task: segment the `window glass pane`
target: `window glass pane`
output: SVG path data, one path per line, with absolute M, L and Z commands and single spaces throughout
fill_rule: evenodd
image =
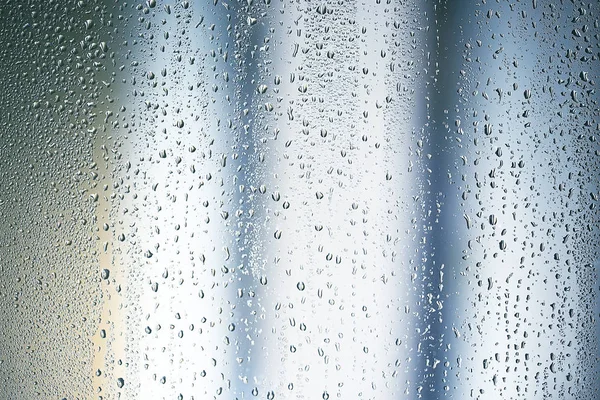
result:
M 493 399 L 598 398 L 598 353 L 599 113 L 596 83 L 599 67 L 599 6 L 596 2 L 338 0 L 130 1 L 114 0 L 6 0 L 0 7 L 0 179 L 0 398 L 18 399 Z

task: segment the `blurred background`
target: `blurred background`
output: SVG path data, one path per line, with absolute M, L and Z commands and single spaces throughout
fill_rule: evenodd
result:
M 599 3 L 578 1 L 234 0 L 230 1 L 4 0 L 0 13 L 0 399 L 597 399 L 600 395 L 598 299 L 600 161 L 600 112 L 595 83 L 600 68 Z

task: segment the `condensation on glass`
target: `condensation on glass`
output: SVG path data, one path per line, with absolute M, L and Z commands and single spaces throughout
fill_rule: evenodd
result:
M 253 0 L 211 1 L 7 0 L 0 7 L 0 185 L 0 399 L 495 399 L 598 398 L 598 349 L 599 131 L 600 115 L 596 86 L 600 54 L 599 4 L 585 1 L 547 1 Z

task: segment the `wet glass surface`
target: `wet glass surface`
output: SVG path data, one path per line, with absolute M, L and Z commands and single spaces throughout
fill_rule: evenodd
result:
M 0 399 L 598 399 L 599 154 L 600 115 L 596 87 L 600 54 L 599 3 L 577 1 L 365 1 L 249 0 L 237 1 L 5 0 L 0 7 L 0 273 Z

